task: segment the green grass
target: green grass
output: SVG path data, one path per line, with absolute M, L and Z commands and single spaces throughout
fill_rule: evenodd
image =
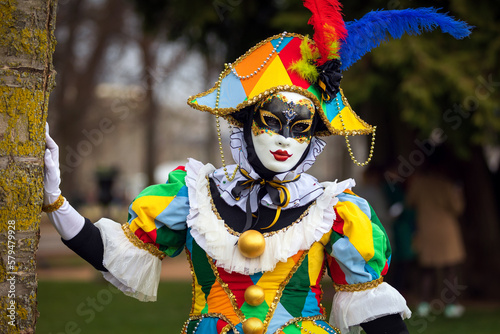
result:
M 37 334 L 82 334 L 86 333 L 99 334 L 129 334 L 146 333 L 151 334 L 160 333 L 164 334 L 179 333 L 190 310 L 191 302 L 191 282 L 161 282 L 159 290 L 158 301 L 153 303 L 143 303 L 129 297 L 125 296 L 107 283 L 66 282 L 40 281 L 38 291 L 38 304 L 40 315 L 37 324 Z M 426 319 L 415 317 L 407 321 L 411 334 L 471 334 L 495 334 L 500 332 L 500 307 L 482 307 L 476 306 L 467 308 L 466 314 L 462 318 L 456 319 L 447 319 L 440 315 L 434 315 Z

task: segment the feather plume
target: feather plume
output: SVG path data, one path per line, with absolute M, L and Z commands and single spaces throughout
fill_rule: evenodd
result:
M 431 31 L 439 26 L 443 33 L 448 33 L 457 39 L 461 39 L 469 36 L 473 27 L 444 13 L 438 13 L 436 8 L 424 8 L 397 10 L 389 10 L 373 11 L 368 13 L 359 20 L 352 21 L 345 24 L 348 32 L 348 36 L 340 47 L 340 55 L 342 63 L 341 70 L 344 70 L 356 62 L 364 55 L 391 37 L 396 39 L 400 38 L 406 33 L 410 35 L 417 35 L 427 31 Z
M 301 59 L 292 63 L 288 68 L 288 69 L 297 73 L 301 77 L 311 83 L 316 82 L 319 75 L 318 70 L 315 65 L 315 60 L 320 56 L 318 51 L 316 47 L 312 44 L 308 36 L 305 36 L 300 45 Z
M 341 10 L 342 5 L 336 0 L 304 0 L 303 2 L 304 6 L 310 10 L 312 15 L 308 22 L 308 24 L 312 25 L 315 31 L 313 38 L 322 58 L 317 61 L 318 65 L 322 65 L 327 61 L 334 58 L 338 58 L 338 49 L 339 47 L 338 40 L 347 38 L 347 31 L 342 17 Z

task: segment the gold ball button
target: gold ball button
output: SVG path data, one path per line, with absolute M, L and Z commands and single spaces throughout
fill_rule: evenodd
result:
M 253 317 L 246 320 L 245 321 L 242 326 L 244 334 L 262 334 L 264 330 L 264 326 L 263 322 L 259 319 L 255 317 Z
M 265 292 L 263 288 L 257 285 L 253 285 L 248 287 L 245 291 L 244 296 L 245 300 L 249 305 L 253 306 L 257 306 L 261 304 L 265 299 Z
M 262 234 L 255 230 L 248 230 L 240 235 L 238 242 L 238 248 L 242 255 L 248 258 L 255 258 L 260 256 L 264 252 L 265 246 L 265 240 Z

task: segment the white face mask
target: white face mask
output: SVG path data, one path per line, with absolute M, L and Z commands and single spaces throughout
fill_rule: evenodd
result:
M 265 99 L 256 106 L 252 128 L 252 138 L 255 151 L 262 164 L 268 169 L 274 172 L 281 173 L 291 170 L 300 160 L 303 154 L 308 148 L 311 138 L 311 128 L 313 116 L 315 111 L 313 102 L 309 99 L 299 94 L 290 92 L 279 92 Z

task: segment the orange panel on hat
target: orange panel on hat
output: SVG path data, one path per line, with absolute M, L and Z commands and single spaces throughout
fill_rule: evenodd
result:
M 272 52 L 273 50 L 273 46 L 271 42 L 267 42 L 254 51 L 235 66 L 235 68 L 239 76 L 245 76 L 254 73 Z M 272 60 L 277 56 L 275 52 L 272 57 L 268 60 L 266 66 L 256 74 L 252 77 L 247 79 L 240 79 L 244 89 L 247 96 L 249 96 L 252 91 L 262 75 L 264 71 L 269 65 Z

